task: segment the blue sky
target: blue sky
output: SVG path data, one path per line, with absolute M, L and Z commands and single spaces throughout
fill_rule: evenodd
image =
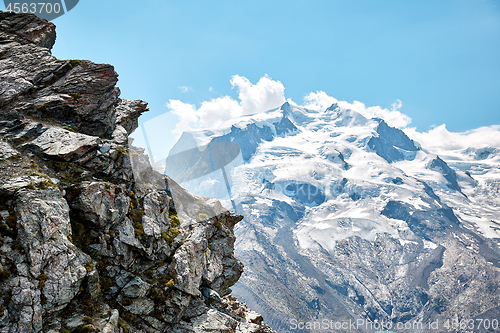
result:
M 83 0 L 71 11 L 56 20 L 58 38 L 52 54 L 62 59 L 77 58 L 113 64 L 120 75 L 119 85 L 123 98 L 148 101 L 151 111 L 140 119 L 144 122 L 168 111 L 166 104 L 169 100 L 179 100 L 199 107 L 202 102 L 227 95 L 234 99 L 238 98 L 238 89 L 232 87 L 230 80 L 235 74 L 246 78 L 255 85 L 265 74 L 285 86 L 284 96 L 300 104 L 309 92 L 323 91 L 339 100 L 364 102 L 367 106 L 379 105 L 388 109 L 398 98 L 403 104 L 400 110 L 412 118 L 412 124 L 421 132 L 444 123 L 449 131 L 463 131 L 481 126 L 500 124 L 500 0 L 341 1 L 287 0 L 176 1 L 156 0 L 133 1 L 123 0 Z M 177 116 L 164 116 L 166 134 L 175 127 Z M 166 139 L 166 145 L 173 145 L 173 139 Z

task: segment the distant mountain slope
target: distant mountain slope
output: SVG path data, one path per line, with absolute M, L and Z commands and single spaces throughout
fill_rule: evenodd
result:
M 241 157 L 226 167 L 236 211 L 246 217 L 235 229 L 237 236 L 236 253 L 245 265 L 245 273 L 233 289 L 237 295 L 262 311 L 266 320 L 279 332 L 290 332 L 296 321 L 319 321 L 326 319 L 337 322 L 362 319 L 401 323 L 417 321 L 445 323 L 447 319 L 467 320 L 477 318 L 494 319 L 500 308 L 500 154 L 497 148 L 472 147 L 456 153 L 450 161 L 429 152 L 398 129 L 391 127 L 382 119 L 368 119 L 355 111 L 341 108 L 335 104 L 323 111 L 312 111 L 286 102 L 281 108 L 232 120 L 218 128 L 194 131 L 181 137 L 176 147 L 213 142 L 234 142 L 241 146 Z M 222 176 L 216 173 L 182 184 L 196 194 L 229 199 Z M 397 332 L 416 332 L 414 329 L 398 329 Z M 356 331 L 374 331 L 359 326 Z M 329 331 L 344 332 L 328 326 Z

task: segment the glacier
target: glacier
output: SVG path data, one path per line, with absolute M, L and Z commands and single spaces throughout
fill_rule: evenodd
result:
M 170 155 L 212 143 L 232 142 L 242 149 L 237 158 L 225 166 L 230 192 L 220 170 L 181 184 L 197 195 L 220 198 L 227 207 L 246 217 L 234 228 L 237 236 L 236 253 L 245 265 L 245 272 L 233 291 L 250 306 L 263 314 L 266 321 L 279 332 L 291 332 L 290 321 L 328 320 L 338 322 L 353 320 L 388 321 L 392 323 L 425 322 L 500 318 L 500 147 L 469 147 L 465 149 L 433 151 L 413 140 L 403 130 L 389 126 L 383 119 L 366 117 L 356 111 L 334 104 L 324 110 L 311 110 L 288 101 L 280 107 L 265 112 L 229 120 L 217 127 L 183 133 Z M 343 331 L 329 328 L 312 331 L 339 332 Z M 361 326 L 356 332 L 373 332 Z M 416 332 L 402 328 L 398 332 Z

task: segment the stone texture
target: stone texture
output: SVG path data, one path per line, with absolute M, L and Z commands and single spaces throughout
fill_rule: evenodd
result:
M 123 143 L 127 141 L 128 137 L 138 126 L 138 119 L 141 114 L 147 110 L 147 103 L 140 100 L 126 100 L 120 99 L 117 106 L 115 111 L 116 127 L 112 135 L 113 139 L 118 142 Z
M 23 38 L 41 47 L 47 48 L 50 50 L 54 44 L 56 38 L 55 25 L 37 17 L 34 15 L 16 15 L 9 13 L 0 12 L 0 30 L 13 32 L 18 36 Z
M 58 157 L 67 159 L 71 159 L 75 157 L 79 157 L 86 153 L 90 149 L 96 146 L 100 142 L 99 138 L 79 133 L 74 133 L 64 129 L 58 128 L 50 128 L 32 142 L 29 144 L 32 151 L 53 157 Z
M 49 53 L 55 37 L 54 25 L 30 15 L 15 15 L 0 13 L 0 185 L 0 274 L 0 333 L 30 332 L 93 331 L 112 333 L 135 332 L 192 332 L 217 331 L 246 332 L 273 332 L 254 314 L 246 321 L 243 316 L 251 311 L 239 306 L 240 316 L 228 310 L 228 304 L 215 295 L 225 295 L 242 273 L 242 264 L 234 255 L 234 226 L 243 217 L 227 212 L 218 201 L 192 195 L 171 179 L 154 171 L 142 150 L 129 145 L 129 136 L 138 126 L 138 117 L 147 110 L 147 104 L 141 100 L 127 101 L 119 98 L 119 89 L 115 86 L 118 76 L 111 65 L 101 65 L 86 61 L 58 60 Z M 205 296 L 199 290 L 211 290 Z
M 84 215 L 86 220 L 91 221 L 101 226 L 112 225 L 118 223 L 124 219 L 130 204 L 130 199 L 125 192 L 125 186 L 112 184 L 100 181 L 81 182 L 81 193 L 75 205 Z
M 18 156 L 20 153 L 14 149 L 13 149 L 11 145 L 6 142 L 0 141 L 0 159 L 7 159 L 14 156 Z
M 224 332 L 247 333 L 269 333 L 274 332 L 270 327 L 262 323 L 262 317 L 258 314 L 251 310 L 244 304 L 237 301 L 235 297 L 230 296 L 226 296 L 222 301 L 196 317 L 191 318 L 189 322 L 182 321 L 175 326 L 174 332 L 194 332 L 198 333 L 205 332 Z

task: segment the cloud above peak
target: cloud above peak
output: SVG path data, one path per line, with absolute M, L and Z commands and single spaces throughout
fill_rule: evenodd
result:
M 178 117 L 179 121 L 174 130 L 175 135 L 179 136 L 185 131 L 201 128 L 215 127 L 227 120 L 238 117 L 267 111 L 280 106 L 286 101 L 284 92 L 285 88 L 281 81 L 271 79 L 266 73 L 255 85 L 246 77 L 238 75 L 231 76 L 230 85 L 238 90 L 238 98 L 234 99 L 227 95 L 202 102 L 198 109 L 195 105 L 176 100 L 170 100 L 166 105 L 171 112 Z M 389 125 L 400 128 L 404 128 L 411 122 L 411 118 L 400 112 L 402 103 L 399 99 L 393 104 L 391 109 L 385 109 L 378 106 L 367 107 L 364 103 L 357 101 L 352 102 L 340 101 L 322 91 L 308 93 L 304 98 L 302 106 L 309 109 L 319 111 L 325 110 L 335 102 L 342 108 L 355 110 L 367 118 L 379 117 L 385 120 Z M 187 85 L 179 88 L 184 92 L 192 90 Z
M 317 91 L 315 92 L 311 92 L 303 98 L 304 102 L 302 106 L 308 109 L 318 111 L 324 111 L 334 103 L 338 103 L 337 99 L 327 94 L 323 91 Z
M 179 118 L 179 122 L 173 132 L 179 137 L 183 131 L 192 129 L 210 127 L 215 127 L 227 120 L 237 117 L 266 111 L 277 107 L 285 102 L 284 91 L 284 86 L 280 81 L 274 80 L 266 74 L 254 85 L 245 76 L 233 75 L 230 81 L 232 87 L 238 89 L 238 101 L 227 95 L 202 102 L 199 108 L 192 104 L 186 103 L 179 100 L 169 100 L 166 105 L 169 110 Z
M 178 138 L 184 131 L 202 128 L 211 128 L 219 126 L 224 121 L 242 116 L 263 112 L 280 106 L 286 101 L 284 92 L 285 88 L 281 82 L 273 79 L 266 74 L 254 84 L 246 77 L 238 75 L 231 76 L 230 83 L 232 87 L 238 90 L 238 97 L 235 99 L 227 95 L 202 102 L 199 107 L 179 100 L 169 100 L 167 107 L 179 120 L 174 131 Z M 448 131 L 445 124 L 434 128 L 426 132 L 419 132 L 414 128 L 408 127 L 411 122 L 411 118 L 400 111 L 404 103 L 397 99 L 392 105 L 390 109 L 377 106 L 367 106 L 363 103 L 358 101 L 349 102 L 338 100 L 323 91 L 315 91 L 304 96 L 302 106 L 289 99 L 287 100 L 294 105 L 317 111 L 323 111 L 335 103 L 342 108 L 356 111 L 368 119 L 377 117 L 383 119 L 391 126 L 403 129 L 409 137 L 420 143 L 423 148 L 438 154 L 443 154 L 447 151 L 464 149 L 472 146 L 477 147 L 500 147 L 500 125 L 484 127 L 460 133 Z
M 341 108 L 354 110 L 361 114 L 368 119 L 377 117 L 383 119 L 391 126 L 399 128 L 406 128 L 411 122 L 411 118 L 399 111 L 403 104 L 400 100 L 396 100 L 392 105 L 391 109 L 386 109 L 379 106 L 375 106 L 367 107 L 364 103 L 357 101 L 351 103 L 344 101 L 340 101 L 322 91 L 318 91 L 310 93 L 304 97 L 304 102 L 303 106 L 306 108 L 318 111 L 322 111 L 329 107 L 335 103 Z
M 245 77 L 237 75 L 232 76 L 230 83 L 234 87 L 238 88 L 239 92 L 238 98 L 239 98 L 241 107 L 243 108 L 243 114 L 246 115 L 257 113 L 269 110 L 281 105 L 285 102 L 285 97 L 284 92 L 285 88 L 281 82 L 273 80 L 266 74 L 254 85 Z
M 447 151 L 462 150 L 470 147 L 479 148 L 484 148 L 489 147 L 500 148 L 500 125 L 487 126 L 463 132 L 451 132 L 447 129 L 445 124 L 435 127 L 427 132 L 419 132 L 414 128 L 409 128 L 404 130 L 407 135 L 412 139 L 420 143 L 422 147 L 436 154 L 442 154 Z

